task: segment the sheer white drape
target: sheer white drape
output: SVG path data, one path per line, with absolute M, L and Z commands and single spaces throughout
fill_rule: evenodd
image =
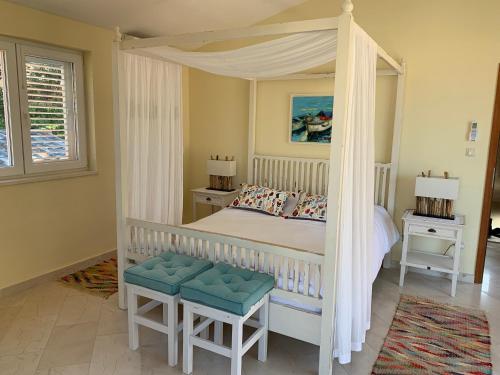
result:
M 335 353 L 341 363 L 348 363 L 351 359 L 351 351 L 360 351 L 365 340 L 365 333 L 370 327 L 372 287 L 371 273 L 374 215 L 374 141 L 377 44 L 358 26 L 354 25 L 353 31 L 354 45 L 351 51 L 353 64 L 348 81 L 349 85 L 347 122 L 344 132 L 345 139 L 344 166 L 341 181 L 341 189 L 339 243 L 336 308 Z
M 183 145 L 181 107 L 182 67 L 176 64 L 127 53 L 120 53 L 120 95 L 121 123 L 126 135 L 126 162 L 128 185 L 128 213 L 130 217 L 157 222 L 177 225 L 182 223 L 183 189 Z
M 233 50 L 217 52 L 187 52 L 174 48 L 166 46 L 150 48 L 145 48 L 144 51 L 171 61 L 220 75 L 251 79 L 255 78 L 276 77 L 294 73 L 332 62 L 336 58 L 337 30 L 328 30 L 316 32 L 301 33 Z
M 336 310 L 335 353 L 341 363 L 351 362 L 351 351 L 361 351 L 366 331 L 370 326 L 371 302 L 371 260 L 374 212 L 374 135 L 377 44 L 355 24 L 353 30 L 354 46 L 351 50 L 353 64 L 349 78 L 348 111 L 345 135 L 344 167 L 341 180 L 340 220 Z M 180 116 L 181 80 L 181 71 L 178 65 L 129 54 L 123 54 L 123 73 L 121 90 L 126 100 L 122 123 L 126 124 L 129 183 L 130 188 L 129 211 L 132 217 L 174 224 L 181 223 L 182 201 L 182 128 Z M 217 74 L 242 78 L 260 78 L 280 76 L 298 72 L 330 62 L 336 58 L 337 31 L 322 31 L 298 34 L 235 50 L 220 52 L 187 52 L 169 47 L 144 48 L 143 52 L 171 61 Z

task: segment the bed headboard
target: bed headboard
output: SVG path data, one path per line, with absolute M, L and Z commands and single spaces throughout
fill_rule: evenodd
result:
M 248 172 L 248 179 L 250 183 L 266 186 L 277 189 L 289 191 L 301 190 L 314 194 L 326 194 L 328 187 L 329 160 L 325 159 L 312 159 L 272 156 L 258 155 L 254 155 L 252 164 L 253 168 Z M 388 192 L 389 176 L 391 169 L 391 163 L 375 163 L 375 204 L 383 206 L 387 209 L 388 199 Z

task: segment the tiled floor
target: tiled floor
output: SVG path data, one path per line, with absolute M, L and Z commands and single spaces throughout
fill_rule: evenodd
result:
M 16 295 L 0 299 L 0 374 L 75 375 L 86 374 L 99 375 L 109 374 L 132 375 L 181 374 L 181 365 L 174 369 L 166 365 L 166 343 L 164 337 L 145 328 L 141 329 L 141 348 L 135 352 L 128 350 L 127 337 L 126 312 L 118 310 L 116 294 L 107 300 L 91 296 L 62 286 L 55 282 L 49 282 Z M 488 251 L 487 267 L 483 286 L 459 283 L 456 298 L 448 297 L 450 281 L 408 273 L 403 293 L 430 297 L 438 301 L 484 309 L 489 318 L 493 344 L 492 348 L 494 368 L 500 373 L 500 249 Z M 369 374 L 390 324 L 401 292 L 397 284 L 399 271 L 395 269 L 382 271 L 374 286 L 372 328 L 369 332 L 363 352 L 354 354 L 352 363 L 344 366 L 335 365 L 335 374 Z M 269 340 L 268 360 L 265 364 L 257 361 L 256 349 L 252 349 L 244 358 L 243 365 L 244 374 L 313 374 L 317 371 L 318 347 L 272 333 Z M 194 374 L 220 375 L 229 373 L 229 360 L 202 350 L 195 350 Z

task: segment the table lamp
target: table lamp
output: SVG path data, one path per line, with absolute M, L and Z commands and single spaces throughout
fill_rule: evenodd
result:
M 446 171 L 444 177 L 431 177 L 429 172 L 426 177 L 423 172 L 421 176 L 416 177 L 415 189 L 416 205 L 415 215 L 424 216 L 447 219 L 454 219 L 453 210 L 453 201 L 458 198 L 459 188 L 459 178 L 449 178 Z
M 207 173 L 210 177 L 210 186 L 207 188 L 211 190 L 228 191 L 233 191 L 232 183 L 233 183 L 232 179 L 236 174 L 236 162 L 233 156 L 230 161 L 226 155 L 225 160 L 222 160 L 217 157 L 214 159 L 212 156 L 210 160 L 207 160 Z

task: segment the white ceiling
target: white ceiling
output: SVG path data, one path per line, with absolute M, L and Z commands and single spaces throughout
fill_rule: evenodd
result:
M 184 33 L 228 28 L 252 25 L 286 9 L 304 2 L 306 0 L 9 0 L 15 3 L 110 29 L 119 26 L 122 32 L 142 37 L 179 34 Z

